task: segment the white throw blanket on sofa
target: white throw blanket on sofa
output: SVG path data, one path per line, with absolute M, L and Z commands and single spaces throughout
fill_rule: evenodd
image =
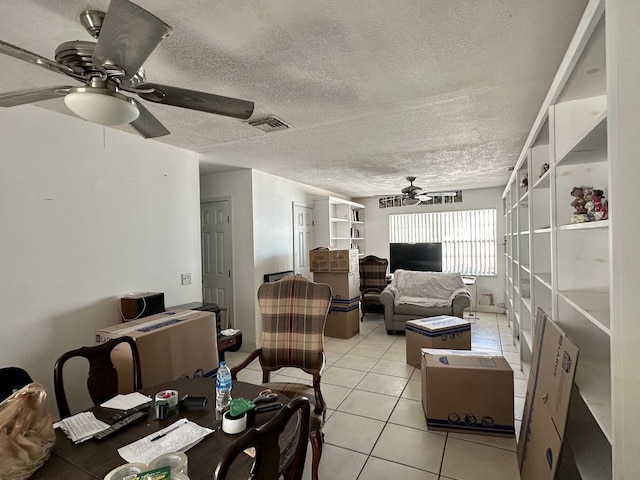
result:
M 422 272 L 417 271 L 396 270 L 392 281 L 388 288 L 395 293 L 394 305 L 407 304 L 417 305 L 427 307 L 443 307 L 450 306 L 457 295 L 462 293 L 471 296 L 469 289 L 465 286 L 459 273 Z

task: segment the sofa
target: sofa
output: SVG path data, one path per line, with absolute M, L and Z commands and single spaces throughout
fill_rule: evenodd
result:
M 379 299 L 384 309 L 384 320 L 387 334 L 391 335 L 396 331 L 405 331 L 405 321 L 410 320 L 443 315 L 463 317 L 463 310 L 471 305 L 471 293 L 464 283 L 459 273 L 424 272 L 401 270 L 396 270 L 392 281 L 381 293 Z

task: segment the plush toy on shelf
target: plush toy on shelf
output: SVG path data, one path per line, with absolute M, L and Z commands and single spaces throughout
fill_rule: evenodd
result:
M 574 199 L 571 205 L 576 210 L 573 214 L 574 218 L 577 215 L 587 215 L 587 210 L 584 206 L 587 202 L 584 197 L 584 191 L 586 187 L 574 187 L 571 191 L 571 195 Z M 585 221 L 581 220 L 576 221 L 572 220 L 573 223 L 580 223 Z
M 592 201 L 593 201 L 593 214 L 594 220 L 606 220 L 608 217 L 608 203 L 604 196 L 603 190 L 595 189 Z
M 587 221 L 594 221 L 595 205 L 593 199 L 594 195 L 594 191 L 592 187 L 588 187 L 583 189 L 583 194 L 585 202 L 584 207 L 586 209 Z
M 525 189 L 525 191 L 528 187 L 528 173 L 525 172 L 521 180 L 520 187 Z
M 549 163 L 544 163 L 541 168 L 541 172 L 539 176 L 540 177 L 542 177 L 549 169 L 550 168 Z

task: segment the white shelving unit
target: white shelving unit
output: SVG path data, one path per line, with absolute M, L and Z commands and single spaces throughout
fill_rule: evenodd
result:
M 640 256 L 633 248 L 634 237 L 626 246 L 616 232 L 637 237 L 640 232 L 637 221 L 628 219 L 633 210 L 621 200 L 631 193 L 620 191 L 621 186 L 628 189 L 640 178 L 637 155 L 640 142 L 640 123 L 637 112 L 640 105 L 640 61 L 630 53 L 640 46 L 640 33 L 627 19 L 640 17 L 640 2 L 628 3 L 605 0 L 591 0 L 547 96 L 503 194 L 505 230 L 505 288 L 508 318 L 525 375 L 529 372 L 536 309 L 541 306 L 581 348 L 565 443 L 567 450 L 562 460 L 573 464 L 561 466 L 567 477 L 598 480 L 635 478 L 640 470 L 640 414 L 637 407 L 640 401 L 640 348 L 637 343 L 640 327 L 636 314 L 638 280 L 631 273 L 637 270 Z M 602 190 L 611 207 L 608 219 L 583 223 L 573 223 L 572 187 L 589 187 Z M 524 189 L 520 183 L 526 173 L 529 184 Z
M 331 247 L 339 249 L 358 249 L 361 257 L 365 256 L 366 245 L 364 215 L 365 205 L 335 197 L 326 197 L 314 200 L 314 215 L 315 229 L 314 238 L 316 247 Z

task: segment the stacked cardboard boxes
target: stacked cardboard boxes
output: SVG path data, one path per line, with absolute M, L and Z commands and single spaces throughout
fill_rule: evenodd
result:
M 314 272 L 314 282 L 330 284 L 332 291 L 332 300 L 325 328 L 325 335 L 330 337 L 343 338 L 349 338 L 359 333 L 359 320 L 360 316 L 359 303 L 359 275 L 358 271 L 348 271 L 350 272 L 335 273 Z
M 324 247 L 320 247 L 309 251 L 310 272 L 325 272 L 341 273 L 358 272 L 359 268 L 358 249 L 334 250 Z

